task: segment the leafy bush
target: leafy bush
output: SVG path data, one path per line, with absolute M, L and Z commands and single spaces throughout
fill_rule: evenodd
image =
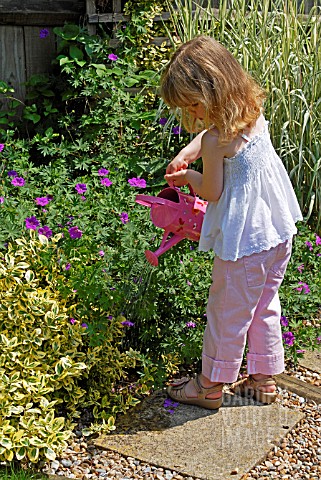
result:
M 313 232 L 305 226 L 301 225 L 297 236 L 295 237 L 292 257 L 288 267 L 284 282 L 281 288 L 280 293 L 282 308 L 282 313 L 281 324 L 283 328 L 283 336 L 286 347 L 287 357 L 296 363 L 298 357 L 302 356 L 305 348 L 310 349 L 314 349 L 321 345 L 321 304 L 320 300 L 321 284 L 321 239 L 318 234 Z
M 30 235 L 9 244 L 8 249 L 0 263 L 0 322 L 1 330 L 0 341 L 2 353 L 0 359 L 1 420 L 0 425 L 0 459 L 10 461 L 14 459 L 36 462 L 41 458 L 53 459 L 57 453 L 61 452 L 72 433 L 72 422 L 79 414 L 79 408 L 90 406 L 96 419 L 100 419 L 104 429 L 109 430 L 114 428 L 115 414 L 128 408 L 138 402 L 133 396 L 149 390 L 146 381 L 152 380 L 147 367 L 144 374 L 128 377 L 127 369 L 134 370 L 137 362 L 141 364 L 142 356 L 131 349 L 125 352 L 119 351 L 124 329 L 121 317 L 114 318 L 96 305 L 91 305 L 92 314 L 77 311 L 78 304 L 73 292 L 61 291 L 61 270 L 59 252 L 62 235 L 58 234 L 48 240 L 46 236 L 37 234 L 31 230 Z M 94 333 L 92 339 L 86 321 L 92 321 L 99 313 L 100 331 L 104 341 L 97 342 Z

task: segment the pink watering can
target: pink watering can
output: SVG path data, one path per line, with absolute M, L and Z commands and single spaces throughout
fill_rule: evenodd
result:
M 155 226 L 165 229 L 160 247 L 154 253 L 146 249 L 145 255 L 149 263 L 154 266 L 158 266 L 158 257 L 172 247 L 185 238 L 196 241 L 199 241 L 204 216 L 208 202 L 199 199 L 194 193 L 189 184 L 190 194 L 182 193 L 178 188 L 170 187 L 163 189 L 156 197 L 140 194 L 136 196 L 136 202 L 140 204 L 151 208 L 150 217 Z M 169 234 L 173 235 L 168 238 Z

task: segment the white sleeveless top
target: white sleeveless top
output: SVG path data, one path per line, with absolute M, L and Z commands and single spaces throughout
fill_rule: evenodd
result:
M 203 223 L 199 245 L 199 250 L 206 251 L 213 249 L 216 255 L 222 259 L 235 261 L 239 258 L 270 249 L 291 238 L 297 231 L 295 222 L 302 220 L 302 216 L 299 205 L 285 167 L 273 147 L 268 130 L 268 122 L 266 122 L 263 131 L 252 139 L 231 158 L 224 158 L 224 187 L 220 199 L 216 202 L 209 202 L 206 211 Z

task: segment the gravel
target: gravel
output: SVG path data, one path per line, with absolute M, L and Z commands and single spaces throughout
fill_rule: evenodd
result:
M 321 480 L 321 404 L 306 401 L 306 399 L 278 387 L 278 397 L 277 402 L 290 409 L 300 410 L 305 414 L 305 418 L 301 420 L 297 426 L 289 432 L 279 445 L 274 446 L 264 461 L 242 477 L 242 480 L 295 479 Z M 70 444 L 61 457 L 45 465 L 42 471 L 47 474 L 53 474 L 77 479 L 88 480 L 104 479 L 127 480 L 135 479 L 140 480 L 200 480 L 195 477 L 190 477 L 182 475 L 177 472 L 147 464 L 134 458 L 121 455 L 115 452 L 96 448 L 90 439 L 87 439 L 78 431 Z M 299 366 L 296 370 L 287 369 L 286 373 L 316 386 L 321 386 L 321 375 Z

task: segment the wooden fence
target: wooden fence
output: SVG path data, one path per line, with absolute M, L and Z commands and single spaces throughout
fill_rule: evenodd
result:
M 65 22 L 78 23 L 85 18 L 86 11 L 85 6 L 85 0 L 0 0 L 0 80 L 4 81 L 15 89 L 15 97 L 23 100 L 25 96 L 25 88 L 24 84 L 33 74 L 42 73 L 50 73 L 52 66 L 52 61 L 56 55 L 56 39 L 52 29 L 56 26 L 63 26 Z

